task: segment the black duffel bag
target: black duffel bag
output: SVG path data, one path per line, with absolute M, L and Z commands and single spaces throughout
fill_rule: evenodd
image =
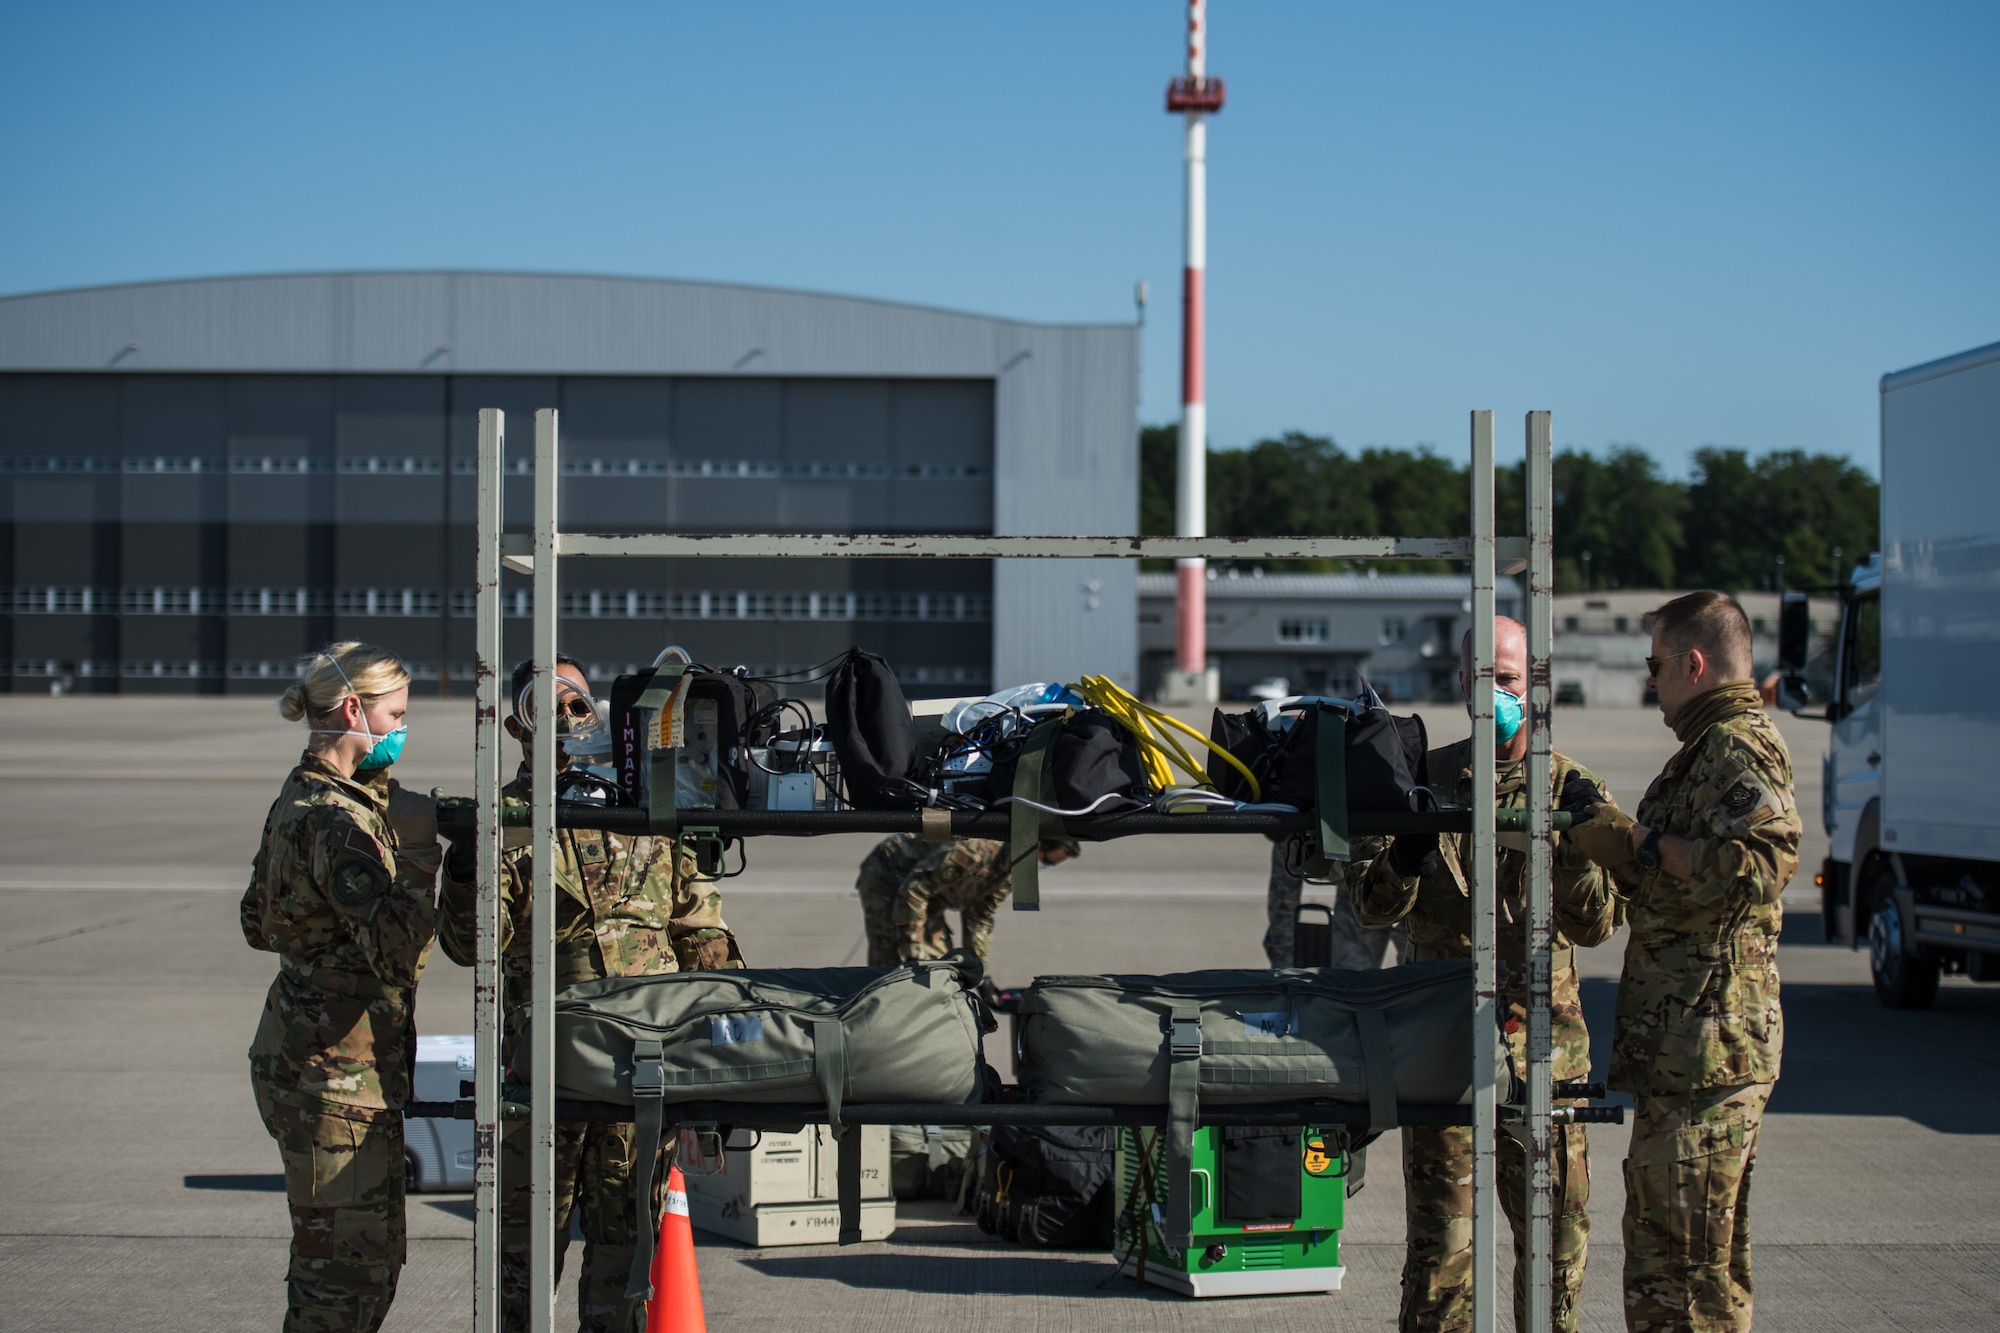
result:
M 1334 704 L 1314 704 L 1301 709 L 1290 727 L 1280 731 L 1266 727 L 1254 713 L 1215 713 L 1210 737 L 1254 772 L 1260 784 L 1259 799 L 1311 810 L 1317 805 L 1319 730 L 1324 717 L 1340 717 L 1344 730 L 1346 809 L 1369 812 L 1419 812 L 1435 808 L 1428 780 L 1426 729 L 1420 715 L 1398 716 L 1379 706 L 1352 713 Z M 1207 765 L 1208 777 L 1219 792 L 1239 801 L 1253 799 L 1249 785 L 1235 768 L 1213 755 Z
M 1040 728 L 1048 728 L 1045 787 L 1033 799 L 1057 809 L 1111 812 L 1145 802 L 1152 794 L 1135 740 L 1112 717 L 1096 709 L 1087 709 L 1067 716 L 1044 719 L 1031 729 L 1019 731 L 997 746 L 983 794 L 989 804 L 1026 791 L 1019 781 L 1021 763 L 1031 748 L 1030 739 Z

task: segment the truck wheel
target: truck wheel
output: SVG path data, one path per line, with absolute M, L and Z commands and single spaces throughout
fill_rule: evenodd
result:
M 1921 1009 L 1931 1007 L 1939 989 L 1940 964 L 1934 959 L 1904 953 L 1903 926 L 1895 898 L 1886 892 L 1877 903 L 1868 930 L 1870 964 L 1875 992 L 1880 1004 L 1893 1009 Z

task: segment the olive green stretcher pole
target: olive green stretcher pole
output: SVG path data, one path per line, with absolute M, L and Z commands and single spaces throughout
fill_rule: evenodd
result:
M 1552 1224 L 1556 1183 L 1552 1121 L 1552 872 L 1553 868 L 1552 771 L 1552 534 L 1551 417 L 1548 411 L 1530 411 L 1526 418 L 1525 483 L 1529 548 L 1526 611 L 1528 666 L 1526 721 L 1528 732 L 1527 775 L 1528 855 L 1526 871 L 1527 981 L 1525 1148 L 1527 1171 L 1524 1328 L 1552 1328 Z
M 1496 1151 L 1498 1059 L 1494 1041 L 1477 1039 L 1497 1026 L 1496 939 L 1496 739 L 1494 727 L 1495 619 L 1495 535 L 1493 413 L 1482 409 L 1471 414 L 1472 654 L 1470 685 L 1474 822 L 1471 841 L 1472 948 L 1474 963 L 1472 1096 L 1473 1100 L 1473 1333 L 1497 1333 L 1497 1226 Z
M 474 1252 L 473 1333 L 500 1333 L 498 1136 L 500 1127 L 500 1034 L 501 1026 L 499 900 L 498 881 L 502 840 L 500 791 L 505 742 L 500 721 L 507 672 L 502 644 L 501 544 L 504 522 L 504 412 L 490 408 L 479 410 L 476 494 L 476 713 L 474 773 L 478 883 L 474 985 Z

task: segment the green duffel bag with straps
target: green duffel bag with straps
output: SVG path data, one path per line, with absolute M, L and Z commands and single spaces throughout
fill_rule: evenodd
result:
M 1217 970 L 1158 976 L 1115 975 L 1039 977 L 1023 995 L 1019 1006 L 1019 1082 L 1033 1100 L 1046 1103 L 1167 1106 L 1169 1180 L 1188 1181 L 1192 1138 L 1203 1106 L 1320 1100 L 1366 1105 L 1371 1135 L 1396 1126 L 1398 1103 L 1462 1104 L 1470 1100 L 1472 1084 L 1472 961 L 1444 959 L 1373 971 L 1325 969 Z M 1189 1189 L 1177 1185 L 1168 1192 L 1168 1243 L 1186 1246 L 1192 1237 Z
M 554 1084 L 557 1097 L 632 1106 L 638 1136 L 634 1196 L 642 1233 L 627 1294 L 643 1297 L 649 1286 L 653 1231 L 649 1205 L 653 1165 L 672 1104 L 709 1100 L 774 1104 L 824 1104 L 839 1139 L 842 1243 L 860 1238 L 860 1135 L 841 1132 L 840 1109 L 849 1102 L 975 1103 L 982 1098 L 982 1031 L 990 1021 L 974 989 L 983 973 L 979 960 L 961 949 L 943 959 L 882 967 L 700 971 L 592 980 L 563 988 L 556 994 Z M 512 1072 L 523 1082 L 532 1080 L 531 1042 L 521 1042 Z

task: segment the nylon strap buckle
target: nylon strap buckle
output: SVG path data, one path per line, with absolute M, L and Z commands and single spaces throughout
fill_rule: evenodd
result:
M 682 828 L 676 836 L 694 855 L 698 873 L 703 877 L 712 879 L 722 876 L 726 846 L 720 830 L 712 826 L 691 826 Z
M 636 1058 L 631 1083 L 631 1091 L 635 1101 L 639 1099 L 659 1100 L 664 1098 L 666 1083 L 664 1061 L 657 1056 Z
M 1199 1016 L 1192 1018 L 1174 1018 L 1171 1022 L 1169 1049 L 1170 1055 L 1177 1058 L 1199 1057 L 1202 1053 L 1202 1038 Z

